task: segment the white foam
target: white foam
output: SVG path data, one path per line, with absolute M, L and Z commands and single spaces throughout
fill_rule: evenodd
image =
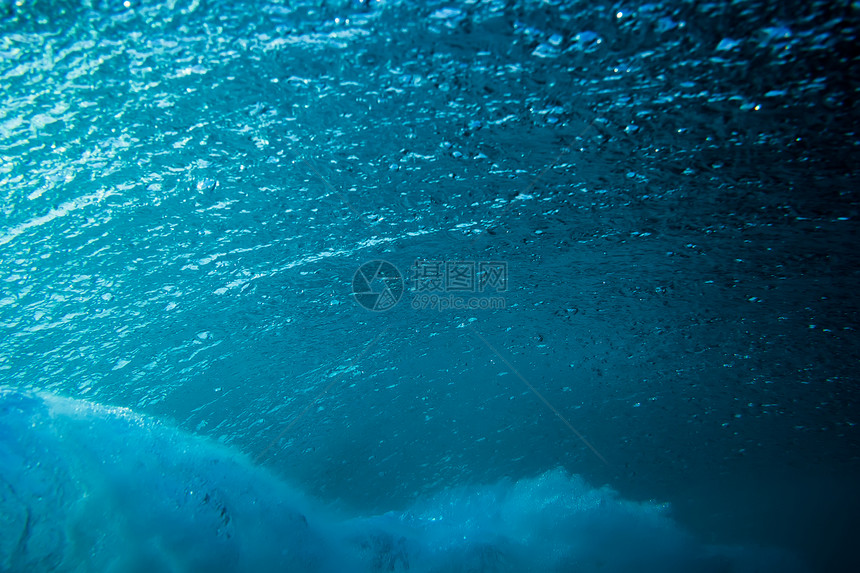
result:
M 799 570 L 788 556 L 754 549 L 709 547 L 694 540 L 671 519 L 665 506 L 624 500 L 609 488 L 595 488 L 557 468 L 535 478 L 478 487 L 453 488 L 417 502 L 406 511 L 368 517 L 336 517 L 230 449 L 183 433 L 125 409 L 103 407 L 85 402 L 0 389 L 0 571 L 247 571 L 336 572 L 405 571 L 415 572 L 692 571 L 784 571 Z

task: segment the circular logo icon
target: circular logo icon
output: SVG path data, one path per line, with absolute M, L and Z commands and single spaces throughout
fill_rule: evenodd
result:
M 401 299 L 404 289 L 404 282 L 402 276 L 397 268 L 389 262 L 380 260 L 375 260 L 363 264 L 357 270 L 353 278 L 352 287 L 353 294 L 357 302 L 363 307 L 372 311 L 385 311 L 394 306 Z

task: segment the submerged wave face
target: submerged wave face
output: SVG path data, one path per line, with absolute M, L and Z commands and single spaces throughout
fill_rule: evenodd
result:
M 592 489 L 580 478 L 556 469 L 536 478 L 487 486 L 455 488 L 420 501 L 406 511 L 370 517 L 339 518 L 223 446 L 181 432 L 126 410 L 52 396 L 0 390 L 0 554 L 0 571 L 188 572 L 211 571 L 369 572 L 374 571 L 450 572 L 677 571 L 723 572 L 800 570 L 787 556 L 768 551 L 710 547 L 698 543 L 671 520 L 665 506 L 625 501 L 608 488 Z
M 0 571 L 99 569 L 235 569 L 433 570 L 594 570 L 744 567 L 763 554 L 698 544 L 787 547 L 817 571 L 857 573 L 860 563 L 853 532 L 860 514 L 858 401 L 860 341 L 860 214 L 858 0 L 424 0 L 0 0 L 0 386 L 37 394 L 3 394 Z M 505 302 L 488 308 L 421 307 L 413 262 L 505 262 L 505 289 L 481 300 Z M 357 305 L 353 279 L 365 263 L 385 260 L 401 271 L 405 290 L 394 295 Z M 176 434 L 151 418 L 230 447 L 232 452 Z M 38 393 L 130 408 L 149 419 Z M 353 509 L 335 518 L 310 498 Z M 242 451 L 301 493 L 243 461 Z M 671 519 L 661 506 L 627 503 L 652 499 L 671 503 Z

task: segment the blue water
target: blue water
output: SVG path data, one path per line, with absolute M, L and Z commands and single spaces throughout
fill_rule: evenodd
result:
M 0 19 L 0 571 L 855 571 L 860 564 L 852 545 L 858 525 L 858 270 L 858 4 L 849 2 L 378 2 L 1 0 Z

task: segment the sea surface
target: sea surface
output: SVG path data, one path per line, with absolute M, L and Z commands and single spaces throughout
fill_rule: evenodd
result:
M 545 1 L 0 0 L 0 572 L 81 571 L 858 571 L 856 535 L 860 527 L 860 367 L 860 123 L 858 117 L 860 3 L 845 1 Z

